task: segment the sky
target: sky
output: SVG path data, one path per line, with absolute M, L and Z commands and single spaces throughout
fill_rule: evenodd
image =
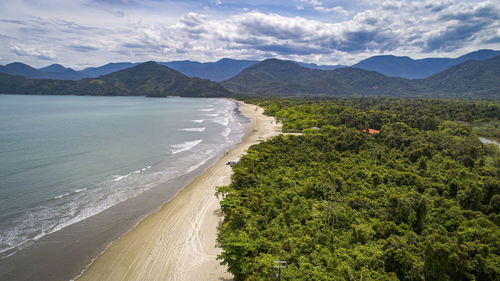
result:
M 369 56 L 390 54 L 415 58 L 436 57 L 455 57 L 480 49 L 500 50 L 500 1 L 425 0 L 420 1 L 372 0 L 288 0 L 262 0 L 248 1 L 226 0 L 46 0 L 0 0 L 0 64 L 4 65 L 13 62 L 19 61 L 35 67 L 42 67 L 57 63 L 76 69 L 101 65 L 111 62 L 126 62 L 190 60 L 205 62 L 226 58 L 260 60 L 268 58 L 278 58 L 325 65 L 351 65 Z

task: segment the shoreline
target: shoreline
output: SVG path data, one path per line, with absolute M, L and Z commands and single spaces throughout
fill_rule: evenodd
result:
M 50 233 L 31 243 L 26 247 L 17 251 L 10 257 L 0 260 L 0 280 L 48 280 L 74 280 L 83 273 L 87 267 L 115 241 L 135 227 L 141 220 L 158 211 L 161 207 L 198 176 L 202 174 L 222 157 L 224 151 L 220 150 L 219 152 L 196 164 L 196 168 L 188 172 L 169 179 L 138 195 L 121 202 L 95 215 L 84 219 L 54 232 Z M 234 108 L 235 119 L 243 124 L 248 122 L 238 110 L 237 104 Z M 234 148 L 244 135 L 244 127 L 238 130 L 238 139 L 233 141 L 227 149 Z M 235 100 L 230 102 L 236 104 Z
M 188 184 L 171 199 L 163 204 L 157 211 L 145 217 L 136 225 L 106 248 L 87 268 L 76 280 L 231 280 L 232 276 L 215 258 L 222 250 L 216 247 L 217 227 L 222 220 L 222 214 L 220 210 L 219 201 L 215 196 L 215 186 L 230 184 L 232 171 L 230 167 L 224 164 L 228 161 L 238 161 L 242 154 L 252 145 L 263 139 L 277 135 L 281 133 L 281 126 L 274 123 L 274 118 L 262 114 L 263 109 L 255 110 L 256 106 L 236 101 L 241 114 L 251 120 L 246 128 L 244 138 L 236 146 Z

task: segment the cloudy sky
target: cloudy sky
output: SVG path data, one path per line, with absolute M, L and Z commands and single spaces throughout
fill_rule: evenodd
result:
M 320 64 L 352 64 L 366 57 L 381 54 L 406 55 L 413 58 L 436 57 L 454 57 L 480 49 L 500 49 L 500 1 L 448 0 L 401 1 L 391 0 L 359 0 L 355 1 L 339 0 L 257 0 L 251 1 L 221 0 L 0 0 L 0 64 L 19 61 L 38 67 L 58 63 L 78 69 L 113 62 L 127 61 L 138 62 L 150 60 L 161 61 L 183 60 L 216 61 L 225 57 L 240 59 L 261 59 L 273 57 Z

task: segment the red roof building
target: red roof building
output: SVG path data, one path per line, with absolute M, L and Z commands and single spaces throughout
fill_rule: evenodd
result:
M 379 134 L 380 132 L 379 130 L 371 129 L 365 130 L 367 129 L 361 131 L 365 132 L 369 133 L 368 134 L 373 136 L 374 135 Z

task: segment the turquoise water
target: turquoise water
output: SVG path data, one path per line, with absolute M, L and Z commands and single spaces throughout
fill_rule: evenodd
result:
M 0 258 L 4 258 L 44 236 L 96 214 L 114 205 L 144 192 L 168 180 L 192 171 L 214 156 L 238 142 L 243 135 L 244 121 L 235 110 L 236 106 L 232 101 L 220 99 L 192 99 L 176 98 L 154 99 L 139 97 L 26 96 L 0 95 Z

